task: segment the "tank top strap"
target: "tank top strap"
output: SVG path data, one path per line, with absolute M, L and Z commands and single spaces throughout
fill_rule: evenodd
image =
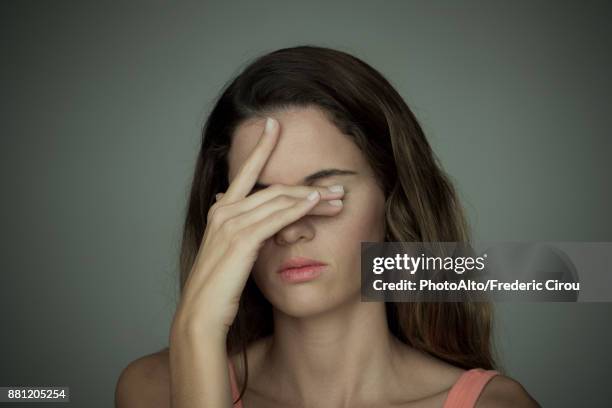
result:
M 473 408 L 482 391 L 486 385 L 494 376 L 499 375 L 499 372 L 492 370 L 486 370 L 479 368 L 475 368 L 466 371 L 462 374 L 450 390 L 445 401 L 443 408 Z
M 234 366 L 230 358 L 228 356 L 228 366 L 229 370 L 230 382 L 232 394 L 232 401 L 234 401 L 238 398 L 239 394 L 238 386 L 237 384 L 235 371 Z M 237 408 L 243 408 L 243 405 L 241 400 L 235 403 L 234 402 L 234 407 Z

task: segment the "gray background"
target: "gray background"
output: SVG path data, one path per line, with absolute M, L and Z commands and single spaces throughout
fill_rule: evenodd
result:
M 611 8 L 609 2 L 412 2 L 278 2 L 186 3 L 162 2 L 2 1 L 0 26 L 2 47 L 0 144 L 2 191 L 1 212 L 1 305 L 0 385 L 70 385 L 72 406 L 111 407 L 117 375 L 129 361 L 164 347 L 175 301 L 178 245 L 189 179 L 195 162 L 202 123 L 219 89 L 255 56 L 289 45 L 314 44 L 337 48 L 355 54 L 379 69 L 398 89 L 419 118 L 433 146 L 461 192 L 478 240 L 611 241 L 609 165 L 611 112 Z M 612 395 L 609 385 L 612 304 L 499 304 L 496 338 L 507 373 L 520 381 L 545 406 L 605 406 Z

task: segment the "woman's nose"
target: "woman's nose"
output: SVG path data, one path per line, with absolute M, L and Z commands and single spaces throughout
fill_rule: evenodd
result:
M 314 228 L 303 218 L 284 227 L 276 233 L 274 237 L 275 241 L 278 245 L 290 245 L 302 241 L 311 241 L 314 237 Z

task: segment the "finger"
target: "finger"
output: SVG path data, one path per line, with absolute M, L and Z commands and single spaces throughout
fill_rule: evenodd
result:
M 216 216 L 221 217 L 217 220 L 220 224 L 229 219 L 250 211 L 279 196 L 287 196 L 299 199 L 305 198 L 313 191 L 318 191 L 321 196 L 321 202 L 313 208 L 314 214 L 324 215 L 330 213 L 329 210 L 335 210 L 342 203 L 333 202 L 329 205 L 330 200 L 335 200 L 342 199 L 344 195 L 344 190 L 342 185 L 331 186 L 329 187 L 291 186 L 278 184 L 266 188 L 248 196 L 242 200 L 231 204 L 225 205 L 222 211 Z
M 286 209 L 302 203 L 308 206 L 310 211 L 322 203 L 320 200 L 320 194 L 317 189 L 310 191 L 310 194 L 317 194 L 317 196 L 303 197 L 294 197 L 286 195 L 279 195 L 267 201 L 253 209 L 227 220 L 226 223 L 231 223 L 231 228 L 235 233 L 249 227 L 249 226 L 278 213 Z M 327 208 L 327 211 L 322 211 L 319 208 L 319 213 L 328 214 L 338 213 L 342 207 L 327 204 L 320 207 L 324 209 Z
M 241 231 L 241 235 L 247 236 L 255 242 L 260 243 L 270 238 L 283 228 L 299 219 L 308 213 L 313 206 L 319 201 L 319 196 L 313 201 L 306 199 L 300 200 L 294 205 L 273 213 L 246 228 Z
M 217 193 L 215 196 L 215 198 L 217 201 L 221 199 L 224 195 L 224 193 Z
M 337 215 L 344 206 L 343 200 L 339 199 L 335 199 L 333 200 L 322 200 L 312 209 L 306 214 L 310 215 Z
M 275 146 L 278 139 L 279 125 L 275 119 L 271 118 L 267 118 L 262 136 L 255 147 L 241 167 L 225 194 L 224 200 L 228 203 L 232 203 L 245 197 L 251 191 L 268 159 Z

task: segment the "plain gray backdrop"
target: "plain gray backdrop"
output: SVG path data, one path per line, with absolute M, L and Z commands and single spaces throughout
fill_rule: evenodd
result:
M 503 1 L 432 2 L 428 1 L 346 2 L 299 1 L 170 2 L 2 1 L 1 6 L 1 142 L 2 216 L 0 385 L 66 385 L 72 388 L 72 407 L 112 407 L 117 375 L 131 360 L 165 347 L 176 298 L 178 245 L 190 179 L 199 145 L 201 126 L 222 86 L 258 55 L 288 46 L 310 44 L 337 48 L 364 59 L 389 79 L 414 111 L 443 164 L 459 190 L 478 240 L 612 241 L 610 177 L 612 9 L 609 2 Z M 544 406 L 609 406 L 612 332 L 610 303 L 583 304 L 499 304 L 496 336 L 503 365 Z

